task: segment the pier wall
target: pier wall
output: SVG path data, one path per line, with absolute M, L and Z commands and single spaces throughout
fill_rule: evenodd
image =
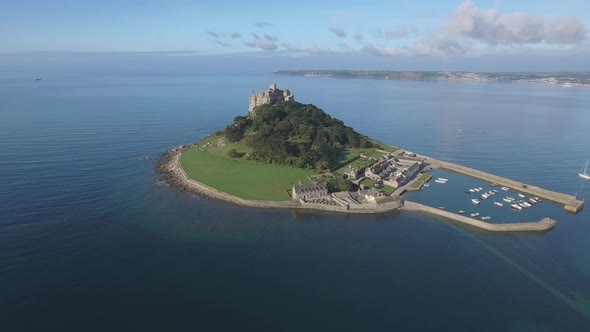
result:
M 508 223 L 494 224 L 481 221 L 461 215 L 439 209 L 405 200 L 403 210 L 410 211 L 420 212 L 442 217 L 448 219 L 484 230 L 495 232 L 545 232 L 555 227 L 556 221 L 548 218 L 544 218 L 538 222 Z
M 430 158 L 426 158 L 426 162 L 430 163 L 434 166 L 453 172 L 462 174 L 511 188 L 517 191 L 548 200 L 563 204 L 566 211 L 574 213 L 578 212 L 583 208 L 585 203 L 583 201 L 577 200 L 575 196 L 565 194 L 530 185 L 477 170 L 451 163 Z

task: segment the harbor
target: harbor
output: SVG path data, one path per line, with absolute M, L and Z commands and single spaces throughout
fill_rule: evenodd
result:
M 423 156 L 420 156 L 429 164 L 432 169 L 438 168 L 485 181 L 489 183 L 494 183 L 533 197 L 537 197 L 555 202 L 561 204 L 566 211 L 575 214 L 583 209 L 585 202 L 574 196 L 549 190 L 533 185 L 520 182 L 459 165 Z
M 552 218 L 564 214 L 562 205 L 536 196 L 527 195 L 521 192 L 505 187 L 506 191 L 499 184 L 494 186 L 490 183 L 482 180 L 442 169 L 435 169 L 428 172 L 433 177 L 428 186 L 424 186 L 420 191 L 404 193 L 406 208 L 411 201 L 434 208 L 424 212 L 432 212 L 445 211 L 459 217 L 464 217 L 489 224 L 521 223 L 541 220 L 548 216 Z M 525 202 L 534 197 L 538 197 L 541 200 L 527 208 L 515 209 L 510 205 Z M 505 198 L 512 198 L 514 202 L 505 202 Z M 443 183 L 434 181 L 439 179 L 447 179 Z M 484 199 L 481 195 L 489 196 Z M 490 195 L 491 191 L 495 195 Z

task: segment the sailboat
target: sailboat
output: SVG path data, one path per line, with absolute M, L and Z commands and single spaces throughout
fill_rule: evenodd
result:
M 578 176 L 584 179 L 590 179 L 590 174 L 587 173 L 588 161 L 588 159 L 582 173 L 582 169 L 578 175 L 580 175 Z

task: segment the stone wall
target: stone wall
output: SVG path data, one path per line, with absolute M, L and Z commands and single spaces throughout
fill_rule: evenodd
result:
M 437 216 L 481 229 L 494 232 L 543 232 L 549 230 L 556 226 L 556 221 L 548 218 L 544 218 L 538 222 L 508 223 L 494 224 L 481 221 L 471 218 L 428 206 L 406 200 L 404 204 L 403 210 L 421 212 Z

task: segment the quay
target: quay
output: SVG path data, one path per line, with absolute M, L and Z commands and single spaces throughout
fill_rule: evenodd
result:
M 430 165 L 433 169 L 438 168 L 465 175 L 510 188 L 523 193 L 538 197 L 558 203 L 563 204 L 566 211 L 576 214 L 584 207 L 585 202 L 577 199 L 575 196 L 565 194 L 530 185 L 477 170 L 463 166 L 439 160 L 424 156 L 420 156 L 420 158 Z
M 537 222 L 507 223 L 495 224 L 481 221 L 461 215 L 413 202 L 405 200 L 403 210 L 407 211 L 420 212 L 441 217 L 484 230 L 494 232 L 545 232 L 555 227 L 556 221 L 549 218 L 544 218 Z

